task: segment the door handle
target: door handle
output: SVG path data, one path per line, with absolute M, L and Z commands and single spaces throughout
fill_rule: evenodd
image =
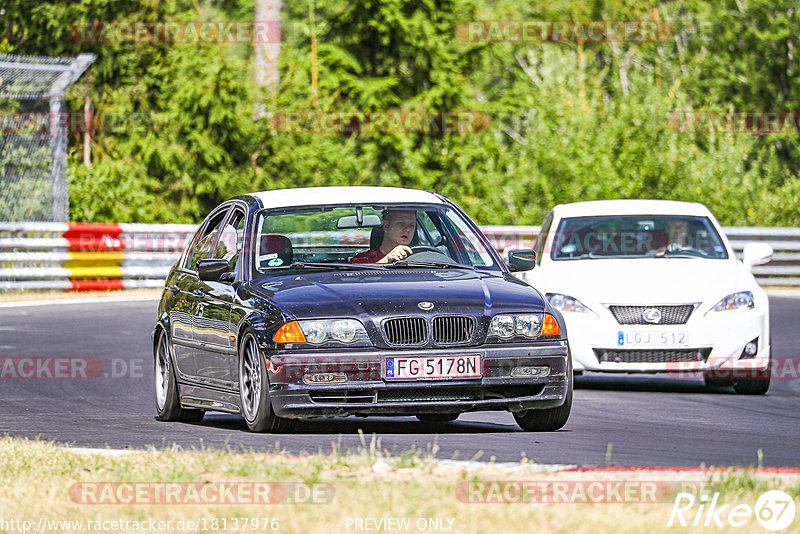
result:
M 174 294 L 176 294 L 180 292 L 180 288 L 177 284 L 173 284 L 168 287 L 168 289 Z

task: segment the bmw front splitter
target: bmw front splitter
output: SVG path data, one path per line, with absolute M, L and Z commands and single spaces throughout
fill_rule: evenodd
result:
M 374 349 L 344 352 L 318 351 L 265 355 L 269 360 L 270 396 L 274 412 L 281 417 L 296 418 L 357 415 L 407 415 L 437 413 L 460 413 L 474 411 L 518 411 L 559 407 L 565 401 L 569 387 L 569 352 L 565 341 L 534 344 L 502 344 L 467 347 L 390 351 Z M 470 379 L 440 379 L 408 380 L 386 379 L 386 357 L 433 357 L 479 355 L 482 363 L 481 377 Z M 337 383 L 308 383 L 310 378 L 329 380 Z

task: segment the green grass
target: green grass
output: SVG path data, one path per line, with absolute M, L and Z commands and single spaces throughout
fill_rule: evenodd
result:
M 673 502 L 613 503 L 468 503 L 458 499 L 457 488 L 464 481 L 565 481 L 630 480 L 682 481 L 689 475 L 683 473 L 579 472 L 544 473 L 527 470 L 511 471 L 487 464 L 482 470 L 437 466 L 436 447 L 410 449 L 398 455 L 388 455 L 375 436 L 362 436 L 362 445 L 355 450 L 344 450 L 339 441 L 332 442 L 329 454 L 289 455 L 279 449 L 269 453 L 212 449 L 186 450 L 176 447 L 119 454 L 78 453 L 49 442 L 7 437 L 0 439 L 0 519 L 41 520 L 159 520 L 176 522 L 180 520 L 268 517 L 278 519 L 279 532 L 315 533 L 367 531 L 346 528 L 348 519 L 393 517 L 411 518 L 412 524 L 420 518 L 453 519 L 453 533 L 600 532 L 664 532 Z M 96 504 L 77 502 L 70 498 L 70 489 L 75 483 L 221 482 L 225 481 L 296 483 L 332 489 L 333 501 L 320 503 L 241 504 Z M 694 475 L 694 482 L 707 482 L 709 491 L 721 492 L 720 501 L 754 504 L 761 492 L 781 488 L 798 500 L 800 493 L 800 476 L 783 477 L 724 470 L 709 474 Z M 725 527 L 714 532 L 757 532 L 760 527 L 755 523 L 744 530 Z M 519 466 L 529 468 L 531 464 L 524 456 Z M 787 532 L 797 531 L 800 519 Z M 245 531 L 265 530 L 262 525 Z M 70 531 L 52 527 L 52 531 Z

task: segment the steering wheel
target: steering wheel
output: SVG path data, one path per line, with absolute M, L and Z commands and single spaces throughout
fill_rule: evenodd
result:
M 703 257 L 709 257 L 709 252 L 701 249 L 689 246 L 683 248 L 683 250 L 686 251 L 697 253 L 699 255 Z
M 437 254 L 442 254 L 441 250 L 437 249 L 436 247 L 425 245 L 420 245 L 416 246 L 410 247 L 412 251 L 412 254 L 425 251 L 439 253 Z
M 709 253 L 707 251 L 690 246 L 682 246 L 675 243 L 671 243 L 666 249 L 666 252 L 681 253 L 695 253 L 699 256 L 704 257 L 708 257 Z

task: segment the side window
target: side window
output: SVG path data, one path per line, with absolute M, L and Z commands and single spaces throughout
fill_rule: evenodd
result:
M 181 269 L 189 269 L 188 265 L 190 261 L 191 256 L 195 246 L 199 238 L 201 231 L 202 230 L 198 229 L 193 236 L 186 246 L 182 253 L 181 260 Z
M 187 268 L 193 270 L 197 270 L 197 262 L 201 259 L 207 258 L 213 247 L 228 212 L 223 210 L 212 219 L 208 223 L 201 232 L 195 244 L 188 263 Z
M 234 272 L 241 253 L 243 245 L 243 237 L 245 221 L 244 212 L 236 208 L 232 213 L 229 219 L 221 230 L 215 251 L 212 257 L 218 259 L 224 259 L 229 262 L 229 271 Z
M 542 257 L 544 251 L 544 247 L 553 219 L 553 215 L 551 211 L 546 217 L 542 225 L 535 245 L 536 259 L 537 265 L 541 265 Z
M 481 243 L 479 238 L 463 219 L 452 210 L 446 210 L 444 218 L 445 231 L 450 231 L 451 235 L 449 239 L 460 241 L 454 244 L 455 247 L 467 255 L 469 259 L 461 262 L 480 267 L 485 267 L 492 266 L 494 263 L 489 252 Z

